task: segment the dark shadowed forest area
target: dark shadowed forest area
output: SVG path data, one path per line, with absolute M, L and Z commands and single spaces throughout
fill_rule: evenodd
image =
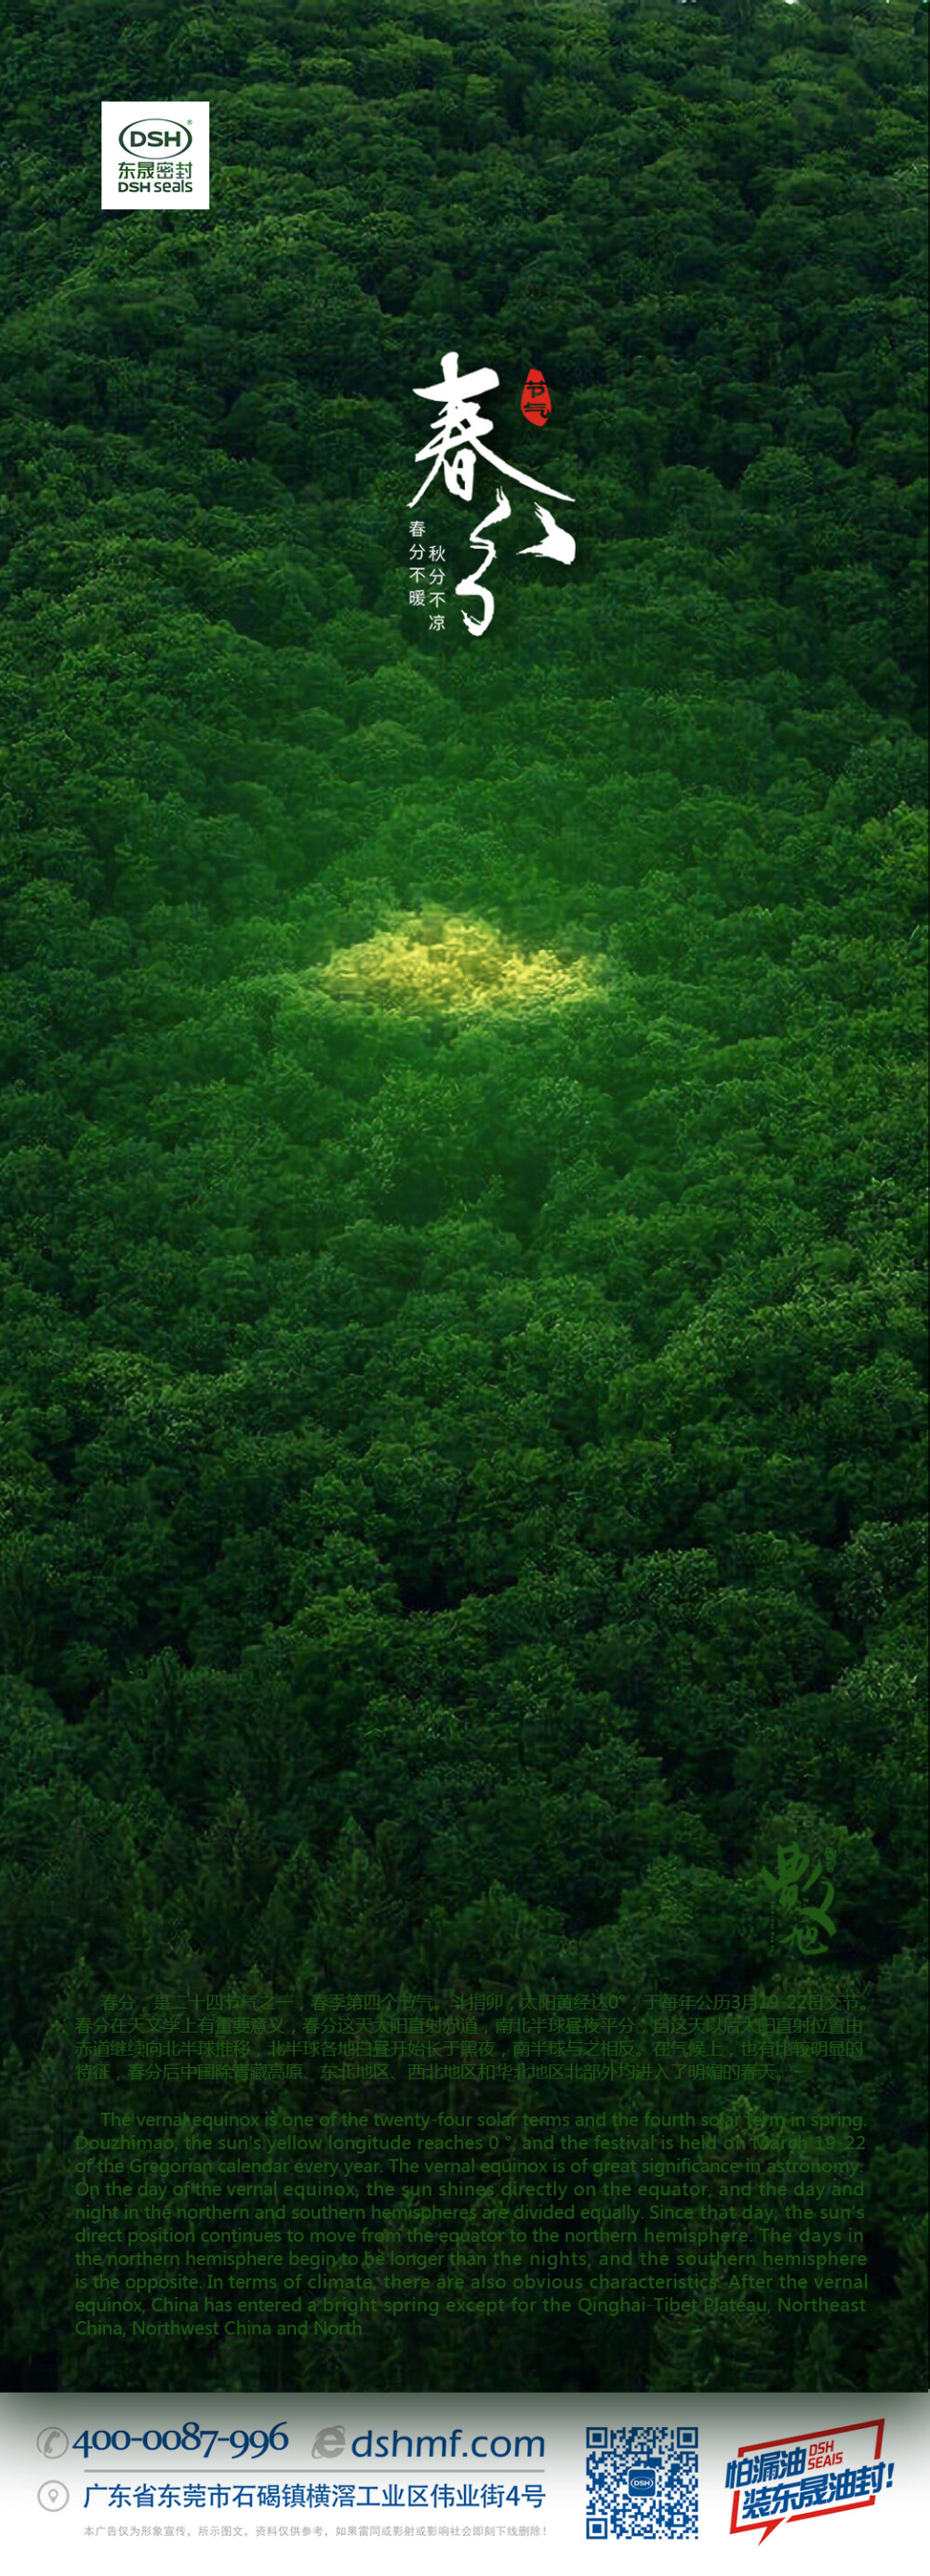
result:
M 5 2383 L 12 2388 L 910 2388 L 925 2386 L 924 2016 L 925 13 L 910 0 L 8 0 L 0 324 L 0 1988 Z M 534 2119 L 717 2112 L 752 2173 L 782 2173 L 785 2116 L 860 2123 L 868 2296 L 789 2314 L 724 2298 L 719 2248 L 671 2276 L 688 2279 L 679 2310 L 561 2315 L 390 2312 L 381 2291 L 435 2184 L 368 2226 L 363 2312 L 344 2333 L 335 2308 L 279 2336 L 86 2333 L 75 2314 L 77 2179 L 109 2105 L 166 2114 L 180 2162 L 203 2106 L 273 2141 L 282 2108 L 313 2115 L 336 2153 L 364 2109 L 494 2103 L 517 2165 Z M 502 2039 L 490 2090 L 464 2076 L 160 2083 L 141 2054 L 100 2058 L 99 2023 L 133 2008 L 270 2023 L 296 2041 L 334 1995 L 377 2033 L 377 1999 L 460 2016 L 479 1990 L 513 2000 L 611 1997 L 628 2024 L 730 1997 L 761 2036 L 748 2071 L 715 2081 L 633 2060 L 584 2083 L 530 2078 Z M 410 604 L 410 502 L 444 352 L 495 370 L 491 445 L 520 471 L 573 495 L 574 564 L 525 558 L 531 525 L 498 529 L 494 623 L 475 640 L 451 597 L 442 631 Z M 100 212 L 100 100 L 192 96 L 211 107 L 210 211 Z M 800 1854 L 834 1891 L 814 1956 L 770 1892 Z M 438 481 L 421 506 L 455 584 L 473 565 L 470 512 Z M 766 2033 L 789 2016 L 858 2036 L 854 2053 L 766 2055 Z M 462 2209 L 460 2255 L 507 2223 L 506 2169 Z M 553 404 L 545 427 L 521 414 L 528 370 L 542 370 Z M 749 2247 L 772 2201 L 744 2203 Z

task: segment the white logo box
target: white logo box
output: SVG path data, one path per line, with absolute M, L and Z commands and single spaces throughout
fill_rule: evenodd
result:
M 209 102 L 184 98 L 177 101 L 104 101 L 101 105 L 101 207 L 109 211 L 206 210 L 210 203 L 209 152 Z

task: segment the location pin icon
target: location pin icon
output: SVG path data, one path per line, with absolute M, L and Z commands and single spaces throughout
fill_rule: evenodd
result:
M 40 2486 L 38 2492 L 38 2501 L 44 2510 L 57 2511 L 63 2509 L 68 2500 L 68 2488 L 59 2482 L 51 2481 Z

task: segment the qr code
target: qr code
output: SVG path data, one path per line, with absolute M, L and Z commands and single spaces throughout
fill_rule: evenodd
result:
M 594 2540 L 645 2538 L 684 2539 L 698 2536 L 698 2434 L 696 2426 L 665 2427 L 633 2426 L 617 2428 L 587 2427 L 587 2537 Z

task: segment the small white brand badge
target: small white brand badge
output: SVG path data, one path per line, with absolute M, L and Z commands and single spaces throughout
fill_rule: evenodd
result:
M 209 102 L 196 100 L 158 101 L 103 101 L 101 108 L 101 208 L 108 210 L 154 211 L 209 209 Z

